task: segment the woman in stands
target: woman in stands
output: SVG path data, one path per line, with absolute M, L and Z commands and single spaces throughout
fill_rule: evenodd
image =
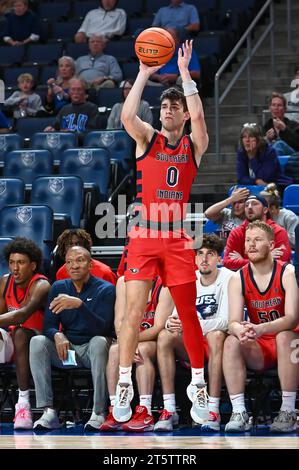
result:
M 66 104 L 70 103 L 69 90 L 69 82 L 75 75 L 75 62 L 71 57 L 67 56 L 62 56 L 58 61 L 58 73 L 57 78 L 49 78 L 47 82 L 48 88 L 47 94 L 45 99 L 46 101 L 46 107 L 47 111 L 52 112 L 56 115 L 59 110 Z
M 271 145 L 267 143 L 262 134 L 260 127 L 255 123 L 247 123 L 243 125 L 241 132 L 239 147 L 237 153 L 237 173 L 238 183 L 248 185 L 266 185 L 272 182 L 282 186 L 286 186 L 292 183 L 292 179 L 282 174 L 279 162 L 275 151 Z
M 122 112 L 123 104 L 127 97 L 133 85 L 134 81 L 133 79 L 128 79 L 122 82 L 122 92 L 123 102 L 114 104 L 111 110 L 108 120 L 107 125 L 107 129 L 119 129 L 123 128 L 120 117 Z M 153 116 L 148 102 L 141 100 L 140 105 L 138 112 L 138 117 L 142 120 L 152 125 L 153 121 Z

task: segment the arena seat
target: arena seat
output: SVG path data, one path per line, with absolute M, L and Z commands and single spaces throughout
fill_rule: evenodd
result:
M 23 204 L 25 201 L 25 184 L 23 180 L 19 178 L 0 178 L 0 209 L 6 205 L 17 204 Z
M 61 153 L 65 150 L 71 148 L 75 148 L 78 144 L 78 139 L 76 133 L 66 132 L 38 132 L 33 134 L 31 140 L 31 148 L 36 150 L 40 150 L 42 149 L 50 151 L 53 156 L 54 160 L 59 162 Z
M 14 133 L 10 134 L 0 134 L 0 165 L 3 166 L 4 159 L 4 155 L 8 152 L 14 150 L 21 149 L 23 146 L 23 141 L 22 137 L 18 134 L 17 133 Z
M 291 184 L 285 188 L 283 196 L 283 207 L 287 209 L 292 210 L 295 214 L 299 215 L 299 184 Z
M 4 256 L 4 255 L 3 251 L 6 245 L 12 241 L 12 238 L 2 238 L 1 236 L 0 241 L 0 276 L 2 276 L 7 273 L 9 272 L 8 264 Z
M 21 177 L 24 181 L 26 185 L 26 189 L 31 189 L 32 182 L 37 177 L 43 175 L 49 175 L 53 174 L 54 167 L 53 166 L 53 155 L 47 150 L 42 150 L 25 149 L 21 150 L 17 150 L 7 153 L 4 158 L 4 168 L 3 173 L 5 177 Z
M 51 207 L 54 213 L 54 220 L 63 220 L 66 226 L 70 228 L 79 227 L 83 208 L 83 182 L 81 178 L 77 176 L 64 176 L 57 175 L 53 176 L 48 176 L 38 177 L 33 181 L 31 195 L 31 204 L 43 204 Z

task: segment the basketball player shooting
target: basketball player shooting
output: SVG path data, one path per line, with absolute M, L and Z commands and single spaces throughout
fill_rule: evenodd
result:
M 126 130 L 136 142 L 137 174 L 137 194 L 135 204 L 135 209 L 139 222 L 129 229 L 129 242 L 125 269 L 126 291 L 126 313 L 121 329 L 119 341 L 120 353 L 120 372 L 113 415 L 117 421 L 124 422 L 130 419 L 132 413 L 130 403 L 134 395 L 131 377 L 132 364 L 138 340 L 139 325 L 144 311 L 153 279 L 159 272 L 165 286 L 169 287 L 182 323 L 184 343 L 189 356 L 192 368 L 192 380 L 186 391 L 192 403 L 191 416 L 198 423 L 202 423 L 201 412 L 206 412 L 207 394 L 204 379 L 203 338 L 195 307 L 196 295 L 194 253 L 191 240 L 181 227 L 184 216 L 184 210 L 189 198 L 190 190 L 203 154 L 208 147 L 208 138 L 202 103 L 195 83 L 191 78 L 188 68 L 192 51 L 192 41 L 186 41 L 179 50 L 178 65 L 182 80 L 183 92 L 175 88 L 171 88 L 162 92 L 160 118 L 162 128 L 160 132 L 138 118 L 137 113 L 143 91 L 151 74 L 155 73 L 161 66 L 150 67 L 141 62 L 137 78 L 124 104 L 121 119 Z M 190 135 L 183 135 L 185 124 L 191 118 L 192 131 Z M 160 203 L 169 210 L 154 210 Z

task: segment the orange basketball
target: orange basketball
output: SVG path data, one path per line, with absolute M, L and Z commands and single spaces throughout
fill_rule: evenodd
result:
M 135 46 L 135 50 L 136 54 L 140 61 L 149 66 L 154 66 L 164 64 L 170 60 L 174 53 L 176 45 L 174 40 L 171 34 L 167 31 L 161 28 L 153 27 L 144 30 L 140 33 L 136 39 Z

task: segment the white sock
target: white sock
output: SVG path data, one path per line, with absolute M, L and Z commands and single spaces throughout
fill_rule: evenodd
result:
M 110 395 L 109 397 L 111 406 L 113 407 L 115 405 L 115 401 L 116 397 L 115 395 Z
M 282 391 L 282 400 L 281 411 L 293 411 L 295 410 L 296 392 L 294 392 Z
M 29 389 L 23 391 L 19 389 L 18 404 L 29 404 L 30 402 L 29 397 L 29 393 L 30 393 Z
M 219 410 L 220 398 L 216 397 L 209 396 L 208 408 L 209 412 L 213 412 L 219 414 Z
M 204 368 L 198 368 L 200 369 L 195 368 L 191 368 L 191 373 L 192 375 L 191 379 L 191 383 L 194 385 L 201 384 L 205 382 L 204 377 Z
M 173 393 L 169 394 L 163 394 L 164 409 L 168 411 L 169 412 L 174 413 L 176 410 L 176 405 L 175 394 Z
M 131 371 L 132 373 L 132 366 L 128 367 L 123 367 L 119 366 L 119 383 L 124 384 L 132 384 Z
M 240 393 L 242 394 L 230 395 L 230 399 L 232 404 L 233 409 L 233 413 L 241 413 L 244 411 L 246 411 L 245 404 L 244 393 Z
M 145 406 L 147 408 L 148 414 L 152 414 L 151 410 L 152 396 L 153 395 L 140 395 L 140 406 Z

